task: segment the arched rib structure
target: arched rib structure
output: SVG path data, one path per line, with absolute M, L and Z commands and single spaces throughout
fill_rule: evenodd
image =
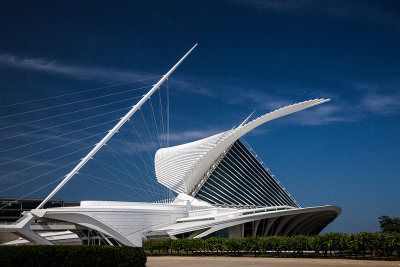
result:
M 336 206 L 326 206 L 301 208 L 256 156 L 250 147 L 239 139 L 253 129 L 269 121 L 329 101 L 328 99 L 315 99 L 288 106 L 266 114 L 247 123 L 248 118 L 236 128 L 204 139 L 182 145 L 158 150 L 155 156 L 155 169 L 158 181 L 179 194 L 172 203 L 154 203 L 99 201 L 82 201 L 80 206 L 31 210 L 28 223 L 37 217 L 47 223 L 47 230 L 60 231 L 68 231 L 89 244 L 90 235 L 94 233 L 96 239 L 104 241 L 111 245 L 141 246 L 143 238 L 204 238 L 214 236 L 236 237 L 282 235 L 312 235 L 317 234 L 341 213 L 341 208 Z M 39 234 L 41 225 L 33 225 L 34 229 L 21 221 L 19 225 L 0 225 L 0 232 L 12 232 L 35 244 L 53 244 L 54 241 Z
M 247 133 L 259 126 L 269 121 L 330 101 L 327 99 L 314 99 L 287 106 L 271 112 L 257 118 L 245 124 L 231 130 L 203 139 L 193 142 L 177 146 L 167 148 L 163 148 L 157 151 L 155 157 L 155 170 L 158 181 L 165 186 L 178 193 L 185 193 L 193 196 L 193 192 L 198 191 L 203 185 L 202 179 L 208 176 L 218 164 L 218 160 L 222 158 L 236 141 Z
M 199 217 L 187 218 L 179 220 L 177 224 L 157 228 L 157 231 L 163 231 L 172 236 L 178 236 L 185 233 L 193 233 L 189 238 L 203 238 L 222 230 L 227 230 L 228 237 L 263 236 L 279 235 L 277 236 L 308 235 L 312 235 L 319 234 L 322 229 L 336 218 L 341 212 L 341 208 L 337 206 L 332 206 L 324 206 L 304 208 L 293 208 L 286 206 L 239 210 L 229 211 L 219 214 L 209 215 L 209 219 Z

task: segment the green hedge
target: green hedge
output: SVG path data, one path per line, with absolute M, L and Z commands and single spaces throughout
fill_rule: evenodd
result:
M 223 254 L 238 255 L 241 253 L 254 253 L 256 256 L 264 253 L 273 254 L 277 256 L 304 256 L 304 251 L 312 252 L 311 254 L 329 257 L 334 253 L 336 257 L 352 257 L 359 258 L 359 256 L 379 259 L 383 257 L 388 258 L 399 258 L 400 252 L 400 233 L 390 233 L 363 232 L 356 234 L 331 233 L 315 236 L 294 236 L 290 237 L 286 236 L 252 237 L 238 238 L 223 238 L 213 237 L 206 239 L 188 239 L 166 240 L 148 240 L 144 242 L 143 246 L 145 250 L 153 255 L 156 254 L 216 254 L 225 253 Z
M 97 246 L 72 245 L 58 246 L 50 246 L 43 245 L 39 246 L 0 246 L 0 266 L 145 266 L 147 259 L 143 248 L 127 247 Z

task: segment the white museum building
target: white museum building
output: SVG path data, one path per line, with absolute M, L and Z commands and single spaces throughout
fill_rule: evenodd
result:
M 92 201 L 81 201 L 79 206 L 48 208 L 42 207 L 68 182 L 119 129 L 161 85 L 194 48 L 194 46 L 118 123 L 65 178 L 37 208 L 25 213 L 23 217 L 13 224 L 0 225 L 0 232 L 14 234 L 22 238 L 7 243 L 10 244 L 58 244 L 73 243 L 136 246 L 142 246 L 142 239 L 161 238 L 206 238 L 211 236 L 232 237 L 286 235 L 317 235 L 341 213 L 341 208 L 333 205 L 310 207 L 301 207 L 286 190 L 245 141 L 242 137 L 257 127 L 270 121 L 329 101 L 329 99 L 317 99 L 306 101 L 281 108 L 254 119 L 248 117 L 237 127 L 197 141 L 159 149 L 154 156 L 154 165 L 157 181 L 178 195 L 171 201 L 154 203 L 140 202 Z

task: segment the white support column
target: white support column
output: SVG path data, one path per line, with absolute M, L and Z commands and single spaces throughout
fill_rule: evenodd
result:
M 260 220 L 255 221 L 253 222 L 254 228 L 253 229 L 252 236 L 256 236 L 258 227 L 260 222 L 262 221 Z
M 155 92 L 180 64 L 192 51 L 197 45 L 196 43 L 167 73 L 158 81 L 146 95 L 144 95 L 142 99 L 135 105 L 132 108 L 108 133 L 80 162 L 63 180 L 40 204 L 36 209 L 42 208 L 47 202 L 51 198 L 80 170 L 106 143 L 122 126 L 125 122 L 129 120 L 130 118 L 146 101 Z

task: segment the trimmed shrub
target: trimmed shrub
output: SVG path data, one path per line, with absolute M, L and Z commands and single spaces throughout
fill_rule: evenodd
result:
M 205 240 L 207 241 L 208 247 L 212 252 L 216 251 L 217 252 L 217 256 L 221 251 L 225 250 L 224 241 L 225 239 L 218 237 L 212 237 Z
M 238 256 L 241 249 L 241 244 L 239 240 L 241 239 L 239 238 L 230 238 L 225 240 L 225 243 L 227 251 L 229 251 L 233 253 L 237 252 Z
M 257 256 L 257 252 L 260 251 L 260 245 L 259 243 L 260 237 L 246 237 L 241 239 L 242 241 L 242 247 L 245 251 L 254 252 L 254 255 Z
M 145 266 L 147 260 L 143 249 L 134 247 L 93 246 L 75 245 L 56 245 L 52 246 L 42 245 L 28 246 L 0 246 L 0 266 L 16 266 L 20 267 L 29 266 L 66 266 L 64 267 L 74 266 Z
M 290 238 L 291 242 L 291 248 L 288 250 L 291 250 L 296 251 L 299 255 L 303 256 L 303 254 L 304 250 L 308 250 L 309 249 L 310 237 L 302 235 L 298 235 Z
M 368 254 L 370 259 L 379 259 L 383 257 L 387 259 L 399 259 L 400 251 L 400 233 L 361 232 L 356 234 L 352 233 L 348 234 L 342 233 L 326 233 L 322 235 L 312 236 L 299 235 L 290 237 L 286 236 L 249 237 L 237 238 L 229 238 L 211 237 L 207 239 L 189 239 L 167 240 L 152 240 L 144 241 L 143 245 L 144 249 L 150 253 L 155 250 L 162 251 L 167 254 L 173 251 L 186 254 L 200 252 L 204 254 L 213 255 L 222 253 L 230 255 L 236 255 L 252 253 L 257 256 L 261 253 L 270 252 L 266 255 L 287 256 L 291 255 L 304 256 L 305 250 L 309 256 L 309 251 L 316 252 L 311 256 L 351 257 L 354 255 L 357 259 L 360 254 L 365 258 Z

